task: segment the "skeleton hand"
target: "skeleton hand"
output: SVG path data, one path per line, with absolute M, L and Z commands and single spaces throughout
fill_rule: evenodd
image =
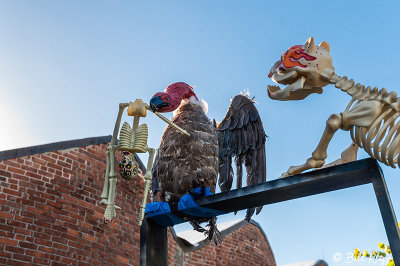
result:
M 106 222 L 112 222 L 115 217 L 116 217 L 116 213 L 115 206 L 112 204 L 108 204 L 106 209 L 105 212 L 104 217 Z

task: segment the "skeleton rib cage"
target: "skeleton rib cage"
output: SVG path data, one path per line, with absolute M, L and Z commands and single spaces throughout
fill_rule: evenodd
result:
M 396 168 L 396 163 L 400 168 L 400 118 L 400 98 L 397 98 L 397 92 L 389 92 L 384 88 L 380 90 L 376 87 L 372 89 L 369 85 L 367 88 L 359 83 L 355 84 L 353 80 L 333 74 L 329 80 L 336 87 L 348 93 L 352 98 L 345 111 L 346 112 L 354 108 L 361 103 L 367 101 L 380 101 L 383 105 L 382 110 L 378 116 L 368 127 L 354 126 L 350 127 L 350 134 L 353 142 L 366 151 L 373 158 L 391 167 Z

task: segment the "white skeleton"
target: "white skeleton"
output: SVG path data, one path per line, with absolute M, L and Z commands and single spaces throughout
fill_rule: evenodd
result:
M 343 113 L 330 115 L 326 123 L 326 127 L 318 145 L 310 157 L 304 164 L 297 166 L 291 166 L 286 173 L 282 174 L 282 177 L 297 174 L 309 169 L 330 166 L 357 160 L 357 152 L 359 147 L 363 148 L 370 156 L 385 164 L 394 168 L 400 164 L 400 123 L 398 119 L 400 115 L 400 100 L 395 92 L 389 92 L 384 88 L 380 90 L 376 87 L 365 86 L 355 82 L 345 76 L 341 77 L 335 74 L 329 50 L 329 43 L 323 42 L 316 47 L 313 37 L 310 37 L 304 45 L 293 46 L 283 53 L 280 61 L 276 61 L 269 74 L 276 83 L 289 85 L 282 90 L 277 86 L 268 86 L 268 96 L 275 100 L 301 100 L 313 93 L 322 93 L 324 85 L 333 84 L 352 97 Z M 334 162 L 324 166 L 327 155 L 327 147 L 335 132 L 340 129 L 351 132 L 352 144 L 341 154 L 341 158 Z
M 139 226 L 141 226 L 144 216 L 150 182 L 152 178 L 152 172 L 155 150 L 156 149 L 148 147 L 147 143 L 148 137 L 148 128 L 146 124 L 139 125 L 140 117 L 146 117 L 149 106 L 140 99 L 138 99 L 134 102 L 124 103 L 119 103 L 119 110 L 112 137 L 111 142 L 106 153 L 106 164 L 105 181 L 101 197 L 102 199 L 100 203 L 107 205 L 104 215 L 105 221 L 112 221 L 116 216 L 116 209 L 122 209 L 115 205 L 117 175 L 115 171 L 115 151 L 117 150 L 130 152 L 132 156 L 136 153 L 149 153 L 149 155 L 146 172 L 144 176 L 145 185 L 142 204 L 140 208 L 140 213 L 138 221 Z M 119 135 L 120 137 L 118 145 L 117 142 L 117 138 L 123 112 L 128 106 L 128 116 L 133 116 L 134 118 L 132 129 L 129 123 L 125 122 L 121 128 Z M 156 112 L 154 112 L 157 116 L 184 134 L 189 135 L 186 131 L 177 126 L 166 118 Z

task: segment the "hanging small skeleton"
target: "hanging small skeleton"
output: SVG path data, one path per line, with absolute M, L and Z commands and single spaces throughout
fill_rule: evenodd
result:
M 119 103 L 119 110 L 112 137 L 111 142 L 106 153 L 106 164 L 105 181 L 103 190 L 101 204 L 107 205 L 104 215 L 105 220 L 108 222 L 112 221 L 116 216 L 116 209 L 122 209 L 115 205 L 117 175 L 115 169 L 115 154 L 116 150 L 122 151 L 123 155 L 121 160 L 118 164 L 119 172 L 120 176 L 126 180 L 130 180 L 138 176 L 138 165 L 134 158 L 135 153 L 149 153 L 146 172 L 144 176 L 145 184 L 143 199 L 138 222 L 140 227 L 143 220 L 149 187 L 152 176 L 151 172 L 153 164 L 155 149 L 147 146 L 148 134 L 148 129 L 147 124 L 139 124 L 140 117 L 146 117 L 149 106 L 139 99 L 134 102 L 124 103 Z M 119 133 L 119 142 L 117 145 L 117 137 L 123 112 L 128 106 L 127 114 L 134 117 L 132 128 L 128 122 L 124 122 Z M 189 135 L 186 131 L 177 126 L 172 122 L 155 111 L 154 113 L 160 118 L 184 134 Z
M 138 176 L 138 165 L 131 153 L 127 151 L 123 151 L 122 160 L 118 163 L 119 171 L 120 176 L 126 180 L 130 180 Z

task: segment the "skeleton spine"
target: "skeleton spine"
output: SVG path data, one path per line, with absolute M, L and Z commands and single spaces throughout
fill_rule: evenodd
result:
M 137 129 L 137 130 L 134 141 L 133 149 L 138 152 L 146 152 L 147 150 L 148 131 L 148 129 L 147 124 L 141 124 Z
M 380 91 L 376 86 L 372 89 L 370 86 L 366 87 L 358 82 L 356 85 L 353 79 L 349 80 L 347 76 L 342 77 L 337 75 L 333 73 L 329 80 L 330 83 L 335 85 L 336 88 L 338 88 L 347 93 L 354 99 L 359 101 L 370 100 L 374 100 L 379 101 L 385 104 L 390 106 L 390 108 L 397 112 L 400 111 L 400 100 L 397 96 L 396 92 L 389 92 L 383 87 Z
M 345 76 L 341 77 L 332 72 L 329 82 L 349 94 L 352 98 L 345 111 L 346 112 L 357 105 L 364 101 L 378 101 L 385 104 L 381 114 L 375 119 L 369 127 L 365 127 L 353 126 L 350 131 L 353 142 L 363 149 L 372 157 L 385 164 L 395 168 L 396 164 L 400 167 L 400 119 L 398 119 L 400 115 L 400 100 L 397 96 L 396 92 L 389 92 L 383 87 L 380 91 L 376 86 L 372 89 L 370 86 L 366 87 L 358 83 L 356 85 L 353 79 L 349 79 Z

